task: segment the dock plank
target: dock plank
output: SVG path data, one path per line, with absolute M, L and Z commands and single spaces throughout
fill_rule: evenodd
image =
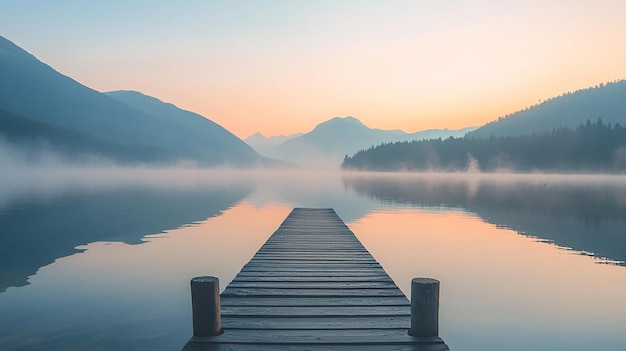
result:
M 397 289 L 396 285 L 391 281 L 377 281 L 345 282 L 318 281 L 312 282 L 297 280 L 285 282 L 269 281 L 247 281 L 237 280 L 228 285 L 231 288 L 264 288 L 287 289 L 301 288 L 312 289 L 346 289 L 365 288 L 369 289 L 374 288 L 380 288 Z
M 223 343 L 218 344 L 212 343 L 203 343 L 200 341 L 191 341 L 185 346 L 184 351 L 231 351 L 235 350 L 240 351 L 309 351 L 313 350 L 318 351 L 335 351 L 339 350 L 346 351 L 378 351 L 382 350 L 391 351 L 447 351 L 450 349 L 444 344 L 423 344 L 401 345 L 389 345 L 383 346 L 375 344 L 343 344 L 339 345 L 333 344 L 319 344 L 315 345 L 307 344 L 292 344 L 288 345 L 274 344 L 251 344 L 233 343 L 235 344 Z
M 221 296 L 239 296 L 262 297 L 288 297 L 292 296 L 329 297 L 383 297 L 404 296 L 402 292 L 396 289 L 366 288 L 344 289 L 318 288 L 320 289 L 305 288 L 301 289 L 296 288 L 290 289 L 274 289 L 252 288 L 235 288 L 227 287 Z
M 285 298 L 257 297 L 253 299 L 242 297 L 224 297 L 221 301 L 221 306 L 244 306 L 259 307 L 268 306 L 285 307 L 289 306 L 298 307 L 332 307 L 353 306 L 357 307 L 362 306 L 411 306 L 405 297 L 363 297 L 356 299 L 349 297 L 297 297 Z
M 284 330 L 280 331 L 280 337 L 275 340 L 267 341 L 271 344 L 299 344 L 306 343 L 310 344 L 317 343 L 341 345 L 342 344 L 361 344 L 365 343 L 372 344 L 410 344 L 416 341 L 427 343 L 438 343 L 437 338 L 417 338 L 408 335 L 405 329 L 352 330 L 340 329 L 326 331 L 322 342 L 319 341 L 319 333 L 315 330 L 304 331 L 296 330 Z M 264 338 L 264 334 L 268 334 L 267 330 L 235 330 L 221 338 L 220 342 L 236 342 L 243 343 L 258 344 L 258 340 Z M 205 342 L 216 342 L 216 338 L 207 338 Z
M 407 334 L 410 324 L 410 302 L 385 271 L 332 209 L 294 209 L 273 234 L 221 293 L 221 311 L 223 334 L 211 337 L 192 337 L 183 350 L 187 351 L 262 350 L 382 350 L 443 351 L 449 349 L 440 337 L 418 338 Z
M 230 316 L 222 319 L 222 325 L 225 331 L 225 335 L 229 329 L 249 329 L 256 330 L 260 329 L 279 330 L 318 330 L 318 337 L 322 339 L 327 331 L 337 329 L 364 329 L 368 330 L 389 329 L 402 329 L 407 332 L 406 324 L 410 324 L 410 316 L 351 316 L 319 318 L 301 317 L 268 318 L 260 317 L 254 318 Z
M 386 276 L 382 275 L 354 276 L 295 276 L 291 275 L 287 276 L 272 276 L 256 275 L 252 276 L 248 275 L 238 275 L 236 280 L 232 282 L 238 284 L 244 282 L 300 282 L 323 283 L 330 283 L 339 282 L 343 283 L 354 282 L 394 282 Z
M 260 307 L 238 306 L 224 306 L 221 310 L 222 317 L 228 316 L 249 317 L 266 317 L 270 318 L 279 317 L 308 317 L 312 318 L 317 317 L 340 317 L 360 315 L 361 316 L 410 316 L 410 306 L 346 306 L 340 307 L 334 306 L 330 307 L 312 306 L 301 307 L 287 306 L 270 306 Z

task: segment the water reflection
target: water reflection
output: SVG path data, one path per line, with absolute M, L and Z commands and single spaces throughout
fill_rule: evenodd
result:
M 623 303 L 623 293 L 626 288 L 626 275 L 623 267 L 593 264 L 593 258 L 568 254 L 551 245 L 546 245 L 508 229 L 499 228 L 470 213 L 454 209 L 437 210 L 395 207 L 376 211 L 350 225 L 352 230 L 405 293 L 409 295 L 411 278 L 417 276 L 435 277 L 441 281 L 440 333 L 452 349 L 477 351 L 578 350 L 624 350 L 626 345 L 623 333 L 626 322 L 626 307 Z
M 609 259 L 600 262 L 625 265 L 626 255 L 626 178 L 619 176 L 474 175 L 468 174 L 353 175 L 342 178 L 347 187 L 384 203 L 422 207 L 436 207 L 461 208 L 476 213 L 486 221 L 505 228 L 511 228 L 522 234 L 551 242 L 561 247 Z
M 626 281 L 624 267 L 593 264 L 599 259 L 570 253 L 542 243 L 535 237 L 621 261 L 625 260 L 626 180 L 618 177 L 567 177 L 439 175 L 340 175 L 335 173 L 158 171 L 132 171 L 124 172 L 76 172 L 18 176 L 0 184 L 0 268 L 3 287 L 30 284 L 6 289 L 0 296 L 0 349 L 23 350 L 59 349 L 126 350 L 179 350 L 191 335 L 189 278 L 209 274 L 219 276 L 223 289 L 294 207 L 333 207 L 405 292 L 412 276 L 434 276 L 442 281 L 441 332 L 447 343 L 457 350 L 551 350 L 626 349 L 622 331 L 626 321 L 626 305 L 621 303 Z
M 119 242 L 98 242 L 83 246 L 86 251 L 59 259 L 53 264 L 42 268 L 30 280 L 30 285 L 18 288 L 10 288 L 0 295 L 0 349 L 5 350 L 174 350 L 182 348 L 191 335 L 191 316 L 189 279 L 194 276 L 211 274 L 220 277 L 223 288 L 260 247 L 291 209 L 283 206 L 254 207 L 243 201 L 224 211 L 220 216 L 155 235 L 149 235 L 141 245 L 130 245 Z
M 0 212 L 0 293 L 10 286 L 22 286 L 28 284 L 27 279 L 41 267 L 49 264 L 60 258 L 77 252 L 77 246 L 100 241 L 114 241 L 135 244 L 143 242 L 143 236 L 160 232 L 218 215 L 251 193 L 254 185 L 244 182 L 208 184 L 198 186 L 176 187 L 156 186 L 139 182 L 123 182 L 93 187 L 75 186 L 53 192 L 25 191 L 5 200 Z

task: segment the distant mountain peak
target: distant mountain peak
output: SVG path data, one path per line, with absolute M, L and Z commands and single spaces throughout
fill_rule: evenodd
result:
M 337 130 L 341 129 L 348 128 L 368 129 L 369 128 L 356 118 L 351 116 L 345 117 L 334 117 L 317 125 L 312 132 L 317 132 L 325 130 Z
M 257 132 L 255 133 L 244 139 L 244 140 L 251 139 L 261 138 L 265 138 L 267 137 L 260 132 Z
M 345 116 L 347 117 L 334 117 L 327 121 L 320 123 L 321 124 L 341 123 L 345 123 L 358 124 L 363 125 L 363 123 L 358 119 L 354 117 L 350 116 Z
M 462 137 L 470 130 L 476 129 L 473 127 L 460 130 L 436 129 L 422 131 L 410 134 L 400 130 L 385 130 L 370 128 L 365 125 L 358 119 L 352 116 L 333 117 L 316 125 L 314 129 L 306 133 L 283 136 L 274 136 L 266 137 L 258 132 L 243 140 L 258 152 L 264 155 L 284 160 L 307 167 L 336 168 L 341 162 L 345 155 L 383 143 L 418 139 L 447 138 L 451 136 Z

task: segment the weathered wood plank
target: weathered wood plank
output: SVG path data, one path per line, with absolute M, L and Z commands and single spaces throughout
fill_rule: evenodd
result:
M 359 288 L 366 289 L 378 288 L 395 289 L 398 287 L 391 281 L 374 281 L 348 282 L 324 281 L 307 282 L 299 280 L 297 281 L 284 281 L 280 282 L 274 281 L 248 281 L 236 280 L 228 284 L 229 288 L 257 288 L 280 289 L 332 289 L 355 289 Z
M 323 268 L 330 267 L 335 267 L 339 268 L 348 267 L 381 267 L 379 263 L 374 260 L 363 261 L 331 260 L 289 260 L 277 259 L 273 260 L 259 259 L 253 259 L 245 266 L 256 266 L 254 265 L 263 266 L 293 266 L 298 267 L 302 266 L 313 267 L 318 267 L 323 266 Z
M 292 251 L 286 252 L 282 250 L 266 249 L 268 250 L 258 251 L 254 258 L 270 258 L 268 259 L 276 258 L 276 253 L 279 253 L 281 259 L 292 258 L 321 259 L 327 258 L 334 259 L 350 259 L 361 258 L 372 259 L 371 255 L 366 254 L 360 251 L 341 251 L 335 250 L 334 252 L 322 251 Z
M 298 262 L 290 263 L 278 263 L 274 265 L 271 265 L 260 263 L 251 262 L 251 263 L 245 265 L 246 268 L 258 268 L 267 270 L 272 269 L 283 269 L 287 268 L 302 269 L 302 268 L 310 270 L 313 269 L 321 270 L 330 269 L 340 270 L 345 269 L 367 269 L 371 268 L 378 269 L 383 269 L 380 265 L 376 263 L 375 264 L 365 263 L 296 263 Z
M 383 297 L 404 296 L 402 292 L 397 289 L 391 288 L 387 289 L 379 288 L 357 288 L 353 289 L 341 288 L 336 289 L 326 288 L 321 288 L 317 289 L 311 288 L 302 289 L 294 288 L 290 289 L 252 288 L 235 288 L 227 287 L 222 294 L 222 296 L 243 296 L 258 297 L 303 296 L 318 297 L 322 296 L 331 297 Z
M 327 254 L 339 254 L 349 252 L 356 253 L 360 253 L 363 251 L 360 249 L 355 249 L 350 247 L 335 245 L 330 245 L 322 247 L 314 247 L 311 245 L 306 245 L 298 245 L 297 249 L 301 252 L 320 253 L 320 249 L 324 250 Z M 276 246 L 264 250 L 263 253 L 275 253 L 288 252 L 293 249 L 296 249 L 296 247 L 292 247 L 284 245 L 282 246 Z
M 323 269 L 330 268 L 335 268 L 339 269 L 346 268 L 366 268 L 368 267 L 381 268 L 380 264 L 375 261 L 368 262 L 336 261 L 316 261 L 312 260 L 308 261 L 299 261 L 277 260 L 270 261 L 260 260 L 252 260 L 244 266 L 246 267 L 257 266 L 262 266 L 270 269 L 282 267 L 302 267 Z
M 389 277 L 382 269 L 377 269 L 375 270 L 342 271 L 333 272 L 316 270 L 310 271 L 301 271 L 295 276 L 293 272 L 285 271 L 256 271 L 252 270 L 248 271 L 240 271 L 236 277 L 340 277 Z
M 275 266 L 270 269 L 274 272 L 292 272 L 296 273 L 303 272 L 311 272 L 319 274 L 322 273 L 335 273 L 339 274 L 343 272 L 363 273 L 372 272 L 385 272 L 381 267 L 347 267 L 343 268 L 339 267 L 309 267 L 305 266 L 295 267 Z M 266 266 L 258 265 L 254 265 L 250 266 L 244 266 L 240 272 L 268 272 L 268 268 Z
M 330 283 L 369 282 L 386 282 L 393 283 L 393 280 L 388 277 L 383 275 L 353 276 L 307 276 L 296 276 L 292 275 L 284 276 L 266 276 L 261 273 L 252 276 L 248 275 L 237 275 L 233 283 L 252 282 L 293 282 Z
M 296 248 L 294 247 L 290 248 L 299 252 L 319 252 L 317 253 L 327 252 L 331 253 L 338 252 L 359 253 L 363 252 L 364 248 L 353 245 L 343 245 L 347 247 L 341 247 L 335 246 L 327 248 L 322 250 L 319 246 L 315 246 L 312 244 L 305 247 L 300 246 Z M 260 248 L 264 251 L 261 252 L 274 251 L 278 251 L 289 245 L 284 244 L 280 245 L 274 244 L 267 244 Z
M 226 296 L 221 299 L 221 306 L 247 306 L 256 307 L 271 306 L 286 307 L 290 306 L 299 307 L 310 307 L 314 306 L 321 307 L 335 307 L 352 306 L 356 307 L 377 306 L 406 306 L 410 307 L 410 303 L 406 297 L 361 297 L 357 299 L 350 297 L 291 297 L 287 298 L 267 297 L 260 297 L 252 298 L 232 296 L 228 297 Z
M 334 262 L 367 262 L 371 263 L 378 262 L 370 257 L 351 256 L 344 254 L 330 255 L 320 256 L 322 255 L 314 256 L 306 255 L 302 254 L 296 255 L 283 255 L 279 253 L 282 257 L 278 258 L 270 258 L 270 256 L 257 256 L 252 260 L 257 261 L 264 261 L 269 263 L 276 261 L 290 261 L 313 262 L 319 261 Z M 276 257 L 276 252 L 271 255 Z
M 407 334 L 406 330 L 401 329 L 350 329 L 330 330 L 326 332 L 323 339 L 320 339 L 318 331 L 314 330 L 283 330 L 278 332 L 274 331 L 260 330 L 230 330 L 222 335 L 218 338 L 196 338 L 196 340 L 202 340 L 207 343 L 224 342 L 254 344 L 258 344 L 257 340 L 261 338 L 265 338 L 268 333 L 275 336 L 276 339 L 266 342 L 273 345 L 288 344 L 332 344 L 337 345 L 352 344 L 354 345 L 365 344 L 375 345 L 380 344 L 392 344 L 399 345 L 415 343 L 417 341 L 424 343 L 441 343 L 441 338 L 420 338 L 411 336 Z
M 330 307 L 312 306 L 305 307 L 283 306 L 279 307 L 275 306 L 256 307 L 242 306 L 223 306 L 221 312 L 223 318 L 230 317 L 264 317 L 268 318 L 281 317 L 303 317 L 307 318 L 320 317 L 339 317 L 362 316 L 410 316 L 410 306 L 370 306 L 364 307 L 360 306 L 356 307 L 347 306 L 341 307 L 334 306 Z
M 261 317 L 255 318 L 238 318 L 230 317 L 222 319 L 222 325 L 225 330 L 234 329 L 249 329 L 253 330 L 264 329 L 278 330 L 313 329 L 319 330 L 320 336 L 326 333 L 320 330 L 347 329 L 395 329 L 402 328 L 408 331 L 410 327 L 410 316 L 395 316 L 391 317 L 383 316 L 360 316 L 357 317 L 310 318 L 306 317 L 299 318 L 295 317 L 291 318 L 287 317 L 283 318 L 265 318 Z
M 425 344 L 403 345 L 370 345 L 360 344 L 356 345 L 344 344 L 339 345 L 333 344 L 314 345 L 306 344 L 294 344 L 290 345 L 270 344 L 238 344 L 236 343 L 210 344 L 199 342 L 193 340 L 184 347 L 183 351 L 231 351 L 235 350 L 240 351 L 335 351 L 339 350 L 346 351 L 378 351 L 382 350 L 391 351 L 447 351 L 450 349 L 444 344 Z

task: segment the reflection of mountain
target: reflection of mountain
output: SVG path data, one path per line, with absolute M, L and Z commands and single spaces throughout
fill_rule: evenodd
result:
M 252 192 L 252 185 L 240 184 L 239 185 L 174 189 L 163 189 L 147 187 L 119 187 L 114 189 L 88 190 L 71 190 L 58 197 L 36 195 L 21 198 L 8 204 L 0 209 L 0 293 L 10 286 L 22 286 L 28 284 L 26 279 L 40 268 L 53 262 L 58 258 L 77 253 L 76 246 L 99 241 L 120 241 L 132 244 L 142 243 L 141 238 L 148 234 L 153 234 L 218 215 Z
M 487 222 L 513 229 L 523 234 L 552 241 L 557 245 L 580 251 L 591 252 L 598 256 L 618 261 L 626 261 L 626 187 L 623 183 L 592 181 L 558 181 L 540 178 L 518 178 L 507 181 L 493 177 L 489 178 L 475 178 L 459 176 L 422 176 L 416 175 L 403 177 L 393 176 L 386 177 L 350 176 L 344 178 L 345 184 L 360 193 L 388 202 L 428 207 L 462 207 L 481 216 Z

